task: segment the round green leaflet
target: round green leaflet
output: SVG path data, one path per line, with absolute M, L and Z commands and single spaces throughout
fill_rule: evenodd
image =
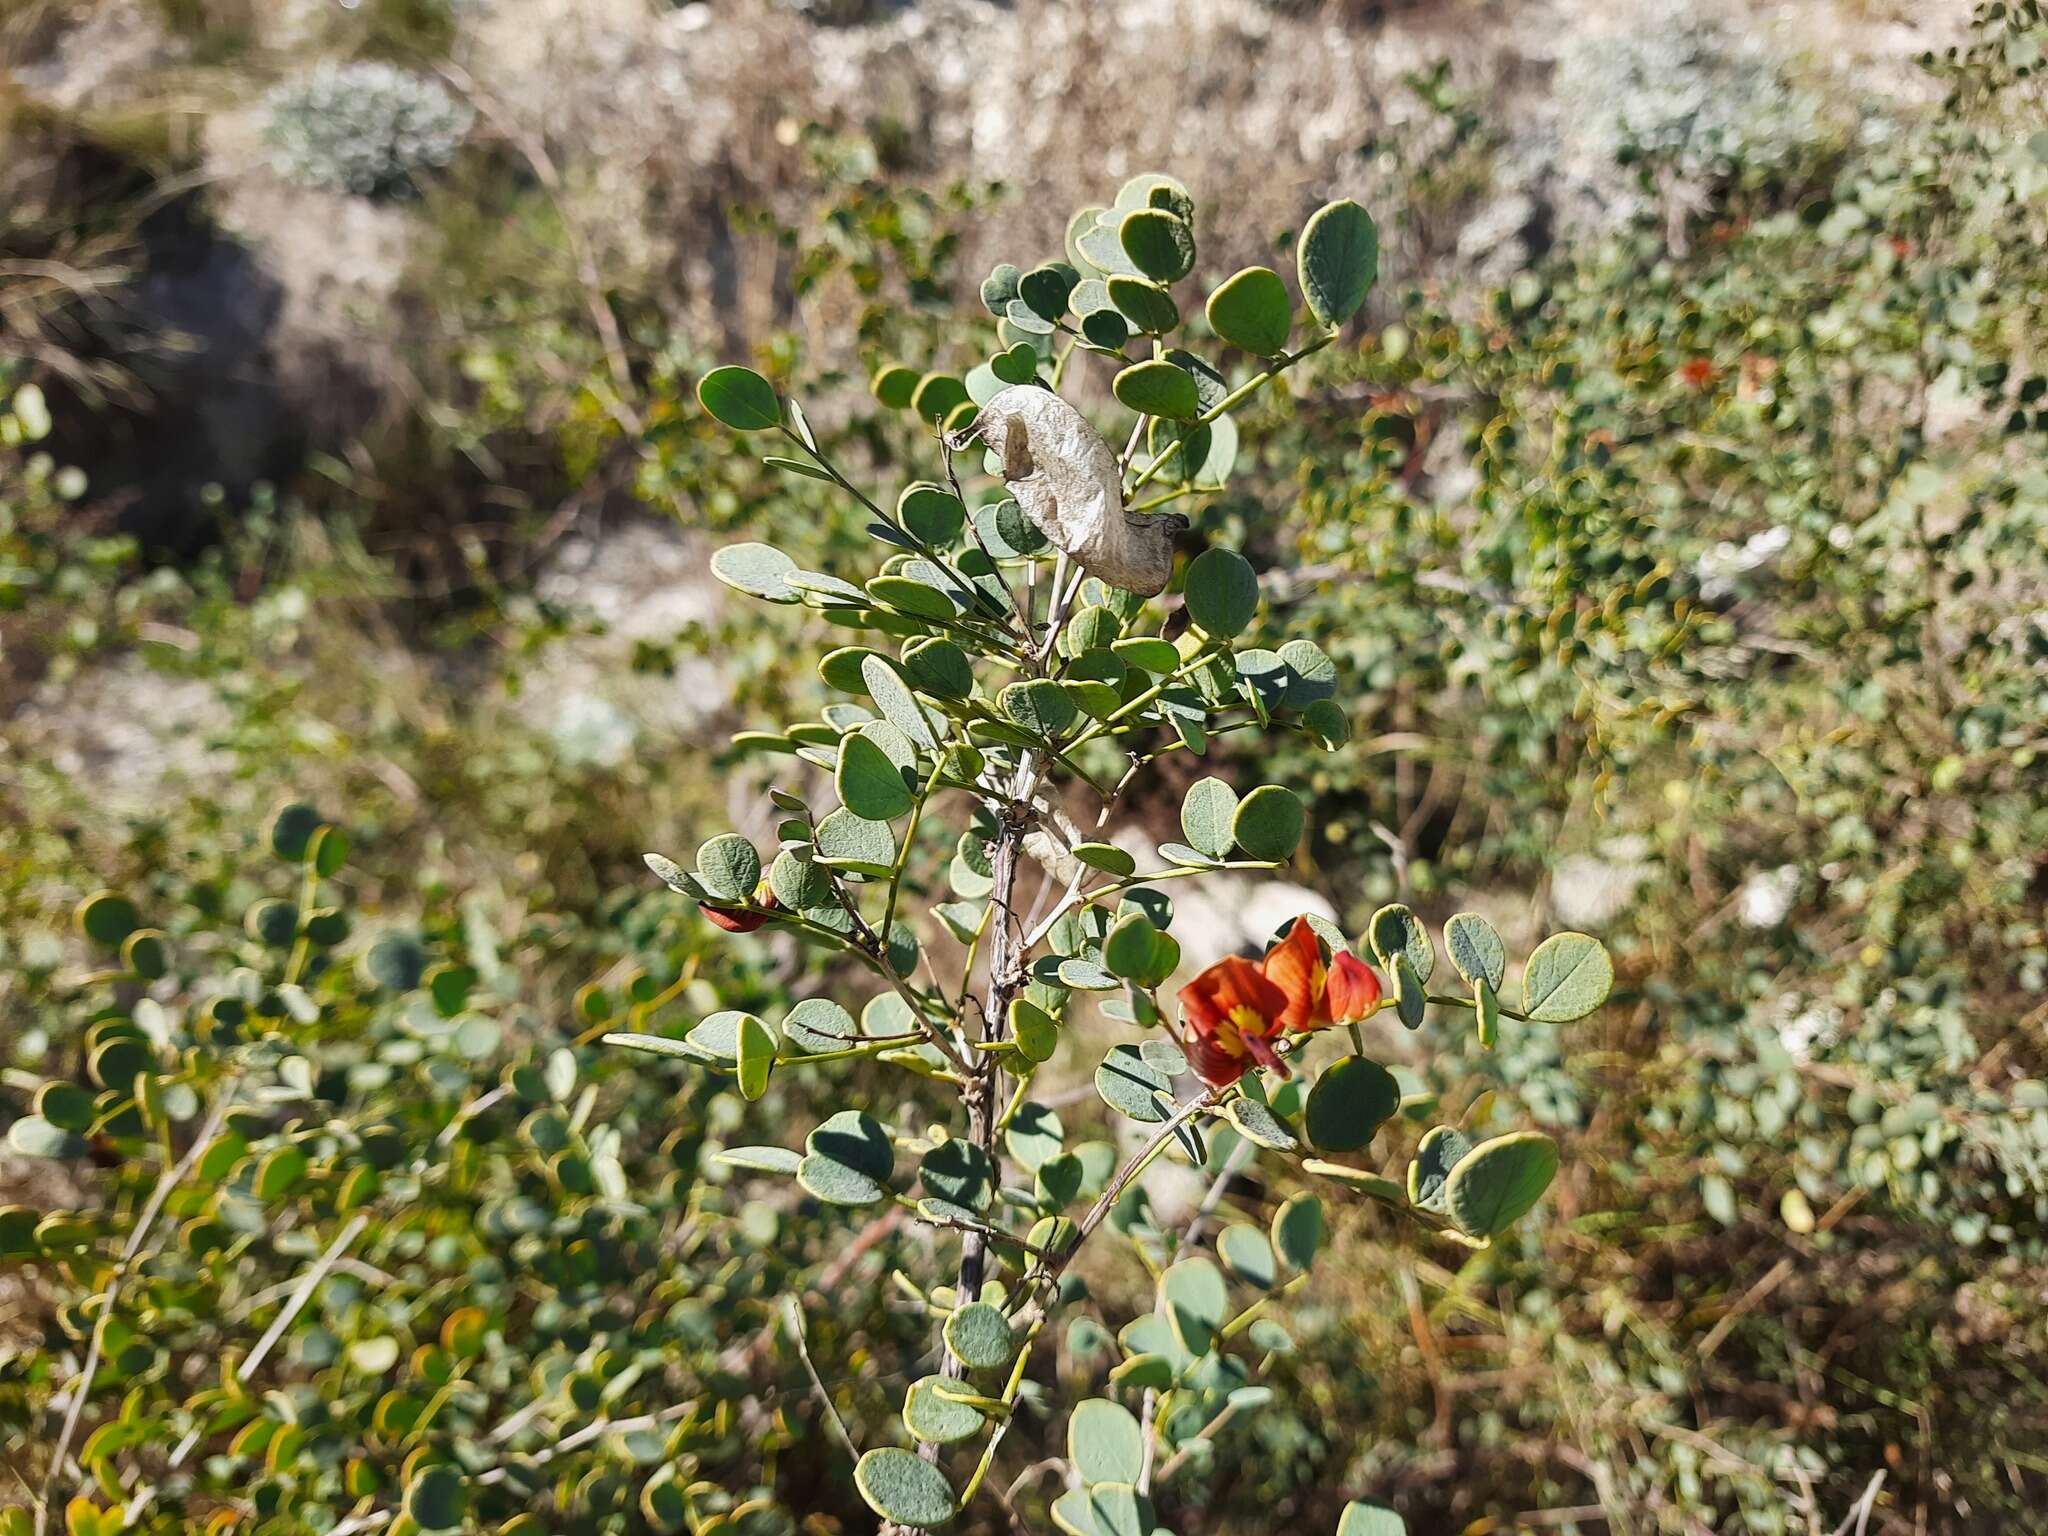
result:
M 852 734 L 841 740 L 835 774 L 835 788 L 845 808 L 867 821 L 886 822 L 909 812 L 916 800 L 901 770 L 872 738 L 864 734 Z
M 979 290 L 981 301 L 991 314 L 1002 316 L 1010 302 L 1018 297 L 1018 287 L 1022 272 L 1014 263 L 1003 262 L 996 265 L 983 281 Z
M 276 898 L 263 898 L 252 904 L 244 915 L 244 930 L 250 937 L 272 946 L 281 947 L 289 944 L 297 933 L 299 913 L 292 903 Z
M 1299 1149 L 1300 1143 L 1288 1126 L 1270 1106 L 1247 1096 L 1234 1099 L 1224 1106 L 1223 1112 L 1240 1133 L 1257 1145 L 1280 1152 L 1293 1152 Z
M 1078 255 L 1089 266 L 1108 277 L 1137 275 L 1136 266 L 1122 248 L 1119 231 L 1124 210 L 1101 210 L 1092 222 L 1084 227 L 1077 222 L 1070 225 Z
M 1235 791 L 1221 779 L 1209 777 L 1194 782 L 1186 792 L 1180 814 L 1181 828 L 1191 847 L 1210 858 L 1221 859 L 1233 846 L 1239 801 Z
M 798 1183 L 817 1198 L 831 1204 L 862 1205 L 882 1199 L 887 1192 L 886 1183 L 893 1169 L 894 1151 L 887 1127 L 862 1112 L 847 1110 L 838 1112 L 811 1132 L 806 1142 L 807 1153 L 797 1171 Z
M 1445 946 L 1453 965 L 1468 984 L 1484 983 L 1496 992 L 1505 979 L 1505 948 L 1497 932 L 1483 917 L 1471 912 L 1459 912 L 1449 917 L 1444 926 Z
M 1426 928 L 1412 910 L 1405 905 L 1396 903 L 1383 906 L 1374 913 L 1368 924 L 1368 943 L 1383 967 L 1393 970 L 1397 957 L 1405 958 L 1419 985 L 1427 982 L 1434 968 L 1435 952 Z
M 870 697 L 886 719 L 900 730 L 920 750 L 936 750 L 937 738 L 929 718 L 893 664 L 879 654 L 872 654 L 862 658 L 861 674 Z
M 1300 800 L 1291 790 L 1275 785 L 1264 785 L 1255 789 L 1236 806 L 1231 825 L 1231 840 L 1253 859 L 1279 862 L 1291 857 L 1299 843 L 1305 827 L 1305 812 Z
M 345 864 L 349 850 L 349 841 L 345 832 L 339 827 L 328 825 L 318 829 L 309 843 L 308 854 L 317 874 L 324 878 L 333 878 Z
M 959 613 L 961 607 L 947 590 L 909 575 L 882 575 L 871 578 L 866 584 L 865 592 L 877 603 L 898 613 L 918 618 L 949 621 Z
M 1025 384 L 1036 378 L 1040 359 L 1037 349 L 1030 344 L 1021 342 L 989 359 L 988 367 L 997 380 L 1005 384 Z
M 1009 1014 L 1012 1036 L 1025 1060 L 1034 1063 L 1041 1063 L 1051 1059 L 1058 1049 L 1059 1034 L 1056 1021 L 1044 1010 L 1027 998 L 1018 998 L 1012 1001 Z
M 832 650 L 819 661 L 817 669 L 820 678 L 830 687 L 849 693 L 866 693 L 866 685 L 862 673 L 862 664 L 868 656 L 880 657 L 881 653 L 867 646 L 848 646 Z
M 786 1043 L 801 1052 L 816 1053 L 838 1050 L 857 1038 L 858 1032 L 851 1016 L 845 1008 L 830 999 L 812 998 L 795 1003 L 781 1022 L 781 1033 Z
M 254 1187 L 259 1198 L 267 1200 L 277 1198 L 295 1186 L 306 1174 L 309 1164 L 306 1154 L 295 1146 L 288 1145 L 273 1150 L 260 1162 L 255 1176 Z
M 39 1115 L 27 1115 L 17 1119 L 8 1129 L 7 1144 L 12 1150 L 24 1156 L 57 1160 L 82 1157 L 90 1148 L 84 1137 L 55 1125 Z
M 1018 298 L 1029 314 L 1048 323 L 1055 323 L 1064 317 L 1067 310 L 1069 296 L 1079 280 L 1079 272 L 1064 262 L 1049 262 L 1024 273 L 1018 283 Z M 1017 318 L 1017 309 L 1013 305 L 1005 313 L 1014 322 Z
M 1567 931 L 1547 938 L 1530 956 L 1523 975 L 1524 1012 L 1532 1019 L 1545 1022 L 1567 1022 L 1587 1016 L 1607 1000 L 1613 981 L 1612 962 L 1603 946 L 1588 935 Z
M 1056 737 L 1074 724 L 1079 711 L 1073 700 L 1059 684 L 1048 679 L 1030 679 L 1006 685 L 997 696 L 997 703 L 1005 715 L 1023 729 L 1048 738 Z
M 1000 1309 L 986 1302 L 977 1301 L 958 1308 L 947 1319 L 943 1331 L 947 1347 L 969 1370 L 996 1370 L 1008 1365 L 1014 1354 L 1015 1344 L 1010 1323 Z
M 1399 1109 L 1400 1093 L 1398 1082 L 1383 1066 L 1366 1058 L 1354 1055 L 1343 1057 L 1325 1069 L 1310 1092 L 1305 1109 L 1305 1127 L 1311 1143 L 1325 1152 L 1353 1151 L 1368 1146 L 1379 1129 Z
M 958 644 L 947 638 L 935 637 L 914 643 L 905 649 L 902 659 L 903 669 L 915 687 L 933 696 L 949 699 L 966 699 L 974 690 L 974 676 L 969 658 Z
M 139 914 L 133 902 L 125 896 L 109 890 L 102 890 L 89 895 L 80 902 L 74 913 L 75 925 L 82 936 L 94 943 L 109 948 L 115 948 L 140 925 Z
M 920 377 L 909 404 L 920 420 L 928 422 L 946 417 L 960 406 L 972 402 L 963 381 L 955 376 L 935 371 Z
M 1078 861 L 1089 867 L 1118 878 L 1127 877 L 1135 872 L 1136 862 L 1132 855 L 1113 844 L 1097 842 L 1084 842 L 1075 845 L 1072 851 Z
M 1178 308 L 1165 288 L 1143 277 L 1113 274 L 1106 281 L 1107 291 L 1116 310 L 1138 331 L 1152 335 L 1163 335 L 1175 329 L 1181 322 Z
M 1444 1188 L 1450 1169 L 1472 1149 L 1473 1142 L 1461 1132 L 1449 1126 L 1432 1127 L 1422 1136 L 1407 1171 L 1407 1192 L 1411 1203 L 1436 1211 L 1444 1210 Z
M 775 1035 L 768 1025 L 753 1015 L 745 1014 L 740 1017 L 737 1038 L 737 1077 L 742 1096 L 749 1101 L 758 1100 L 765 1094 L 776 1058 L 778 1043 Z
M 789 584 L 788 577 L 799 569 L 789 556 L 769 545 L 757 542 L 746 542 L 722 548 L 713 554 L 710 563 L 711 573 L 721 582 L 739 591 L 766 601 L 787 604 L 800 603 L 801 593 Z
M 44 1083 L 34 1098 L 34 1111 L 51 1125 L 68 1132 L 84 1132 L 90 1129 L 96 1117 L 92 1095 L 74 1083 L 58 1080 Z
M 1114 991 L 1120 983 L 1118 977 L 1104 966 L 1085 957 L 1074 957 L 1060 961 L 1057 970 L 1059 983 L 1075 990 L 1096 991 Z
M 957 1510 L 954 1492 L 941 1469 L 922 1460 L 915 1452 L 895 1447 L 882 1447 L 866 1452 L 855 1467 L 855 1483 L 864 1500 L 883 1518 L 916 1529 L 931 1529 L 949 1521 Z
M 1208 1258 L 1196 1257 L 1177 1261 L 1161 1275 L 1158 1288 L 1160 1310 L 1167 1317 L 1176 1335 L 1192 1355 L 1205 1354 L 1229 1312 L 1227 1287 L 1221 1271 Z
M 1070 1416 L 1067 1431 L 1068 1456 L 1083 1484 L 1114 1483 L 1135 1484 L 1142 1474 L 1144 1456 L 1143 1433 L 1137 1420 L 1125 1406 L 1107 1399 L 1089 1398 L 1076 1405 Z
M 1270 1289 L 1277 1280 L 1277 1265 L 1274 1250 L 1265 1232 L 1248 1223 L 1236 1223 L 1225 1228 L 1219 1235 L 1217 1246 L 1222 1263 L 1240 1280 L 1259 1289 Z
M 1108 1106 L 1126 1117 L 1146 1123 L 1158 1123 L 1168 1119 L 1172 1085 L 1168 1076 L 1147 1063 L 1138 1049 L 1128 1044 L 1118 1044 L 1108 1052 L 1095 1074 L 1095 1084 L 1098 1094 Z
M 1321 1201 L 1313 1195 L 1301 1194 L 1291 1198 L 1276 1212 L 1272 1222 L 1271 1234 L 1273 1247 L 1289 1268 L 1299 1273 L 1307 1271 L 1324 1243 L 1327 1231 Z
M 1027 1171 L 1034 1171 L 1047 1160 L 1060 1154 L 1064 1140 L 1063 1124 L 1055 1111 L 1042 1104 L 1027 1100 L 1016 1110 L 1004 1132 L 1005 1146 L 1010 1156 Z
M 964 523 L 964 513 L 961 502 L 948 491 L 930 482 L 914 482 L 900 494 L 897 505 L 897 519 L 912 536 L 930 545 L 941 546 L 950 544 L 959 533 Z
M 726 1149 L 716 1154 L 716 1161 L 731 1167 L 752 1171 L 788 1176 L 796 1173 L 802 1161 L 802 1155 L 786 1148 L 767 1146 L 746 1146 Z
M 1319 646 L 1309 640 L 1295 639 L 1283 643 L 1278 653 L 1288 672 L 1283 702 L 1287 708 L 1305 709 L 1313 704 L 1330 699 L 1336 690 L 1337 676 L 1335 664 Z
M 1173 420 L 1191 420 L 1200 414 L 1200 399 L 1194 376 L 1170 362 L 1155 359 L 1137 363 L 1120 371 L 1112 381 L 1112 389 L 1118 401 L 1133 411 Z
M 1142 979 L 1151 972 L 1159 933 L 1142 914 L 1134 911 L 1126 914 L 1117 920 L 1103 940 L 1102 951 L 1103 964 L 1115 975 L 1126 980 Z
M 365 979 L 374 984 L 395 992 L 407 992 L 418 986 L 426 969 L 426 953 L 418 939 L 410 934 L 394 933 L 384 935 L 374 942 L 362 957 L 360 968 Z
M 726 426 L 741 431 L 763 430 L 779 426 L 782 420 L 781 405 L 774 389 L 764 377 L 745 367 L 724 366 L 707 373 L 697 386 L 698 399 L 708 414 Z
M 1213 547 L 1199 555 L 1188 566 L 1185 581 L 1185 604 L 1190 620 L 1211 639 L 1228 640 L 1241 633 L 1250 622 L 1258 606 L 1258 581 L 1250 565 L 1237 552 Z
M 1193 233 L 1187 222 L 1174 213 L 1155 208 L 1139 208 L 1125 215 L 1118 228 L 1119 241 L 1125 253 L 1141 273 L 1157 282 L 1170 284 L 1187 276 L 1194 266 L 1196 251 Z
M 1256 266 L 1244 269 L 1228 279 L 1211 294 L 1207 304 L 1207 316 L 1212 329 L 1225 342 L 1261 356 L 1275 356 L 1284 352 L 1292 322 L 1292 303 L 1281 277 L 1269 268 Z
M 1135 667 L 1159 676 L 1170 674 L 1179 666 L 1181 658 L 1178 651 L 1171 642 L 1152 636 L 1135 636 L 1112 641 L 1110 650 L 1130 667 Z
M 284 805 L 274 814 L 269 831 L 270 846 L 275 854 L 286 862 L 297 863 L 304 858 L 313 835 L 324 823 L 324 819 L 315 807 L 304 802 L 292 802 Z
M 988 1156 L 971 1141 L 956 1137 L 940 1144 L 924 1156 L 920 1165 L 920 1180 L 925 1190 L 934 1197 L 977 1211 L 986 1209 L 994 1195 L 994 1178 Z
M 1490 1238 L 1508 1229 L 1538 1202 L 1560 1165 L 1556 1145 L 1549 1137 L 1537 1132 L 1521 1132 L 1487 1140 L 1460 1157 L 1450 1170 L 1443 1191 L 1447 1212 L 1460 1229 L 1477 1237 Z
M 916 1439 L 937 1444 L 950 1444 L 969 1438 L 978 1432 L 985 1421 L 983 1413 L 971 1404 L 957 1401 L 945 1394 L 959 1394 L 962 1383 L 937 1375 L 922 1377 L 906 1391 L 902 1415 L 906 1427 Z
M 1137 1353 L 1128 1356 L 1110 1370 L 1109 1380 L 1112 1385 L 1129 1390 L 1160 1390 L 1172 1385 L 1174 1374 L 1173 1362 L 1163 1355 L 1156 1353 Z
M 882 368 L 872 377 L 870 389 L 875 399 L 886 408 L 896 410 L 906 409 L 910 405 L 919 377 L 913 369 L 893 364 Z
M 423 1530 L 443 1530 L 460 1526 L 468 1504 L 467 1486 L 458 1468 L 444 1464 L 435 1464 L 419 1469 L 406 1487 L 403 1502 L 404 1514 Z
M 1297 251 L 1299 284 L 1312 312 L 1327 328 L 1341 325 L 1361 306 L 1377 275 L 1378 244 L 1376 226 L 1367 211 L 1354 201 L 1347 199 L 1328 204 L 1311 217 L 1302 232 Z
M 745 900 L 753 893 L 761 878 L 761 861 L 758 853 L 749 840 L 737 833 L 728 833 L 712 838 L 699 847 L 696 858 L 696 873 L 699 881 L 713 896 L 730 901 Z

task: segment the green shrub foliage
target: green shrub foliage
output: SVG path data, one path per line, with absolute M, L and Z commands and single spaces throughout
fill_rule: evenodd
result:
M 1491 1033 L 1501 1018 L 1579 1019 L 1606 1000 L 1613 970 L 1593 939 L 1561 934 L 1530 956 L 1518 1008 L 1503 1004 L 1504 948 L 1484 919 L 1465 913 L 1453 934 L 1459 981 L 1431 992 L 1437 940 L 1405 906 L 1373 918 L 1368 964 L 1331 925 L 1300 919 L 1258 961 L 1227 957 L 1163 1000 L 1182 953 L 1171 933 L 1171 882 L 1219 870 L 1277 869 L 1296 853 L 1309 812 L 1288 787 L 1200 778 L 1187 793 L 1182 834 L 1143 864 L 1116 842 L 1122 798 L 1164 758 L 1203 757 L 1236 732 L 1286 732 L 1334 750 L 1348 733 L 1329 656 L 1304 638 L 1269 649 L 1243 643 L 1260 605 L 1260 578 L 1240 553 L 1218 545 L 1175 560 L 1176 511 L 1222 492 L 1235 464 L 1235 409 L 1334 338 L 1374 282 L 1378 246 L 1371 216 L 1348 201 L 1314 214 L 1298 240 L 1303 323 L 1277 274 L 1238 273 L 1208 298 L 1222 350 L 1176 346 L 1198 232 L 1194 202 L 1171 177 L 1142 174 L 1070 222 L 1064 255 L 1030 268 L 1001 264 L 981 287 L 997 350 L 962 377 L 892 368 L 874 379 L 877 400 L 915 413 L 930 434 L 934 478 L 872 496 L 822 448 L 800 404 L 745 367 L 715 368 L 698 385 L 703 409 L 728 426 L 774 439 L 765 464 L 835 485 L 863 509 L 879 556 L 863 570 L 810 571 L 768 543 L 731 544 L 712 558 L 713 574 L 752 599 L 810 610 L 831 629 L 818 669 L 832 699 L 816 718 L 735 738 L 746 754 L 782 760 L 768 794 L 772 842 L 725 832 L 686 859 L 649 855 L 655 874 L 731 933 L 785 932 L 851 961 L 854 978 L 772 1020 L 727 1008 L 682 1033 L 610 1032 L 608 1043 L 687 1061 L 757 1100 L 789 1069 L 842 1066 L 846 1106 L 722 1155 L 748 1177 L 844 1210 L 849 1240 L 908 1221 L 934 1234 L 923 1263 L 892 1278 L 935 1329 L 936 1370 L 904 1370 L 900 1441 L 860 1446 L 855 1485 L 877 1514 L 900 1528 L 940 1527 L 981 1497 L 1048 1330 L 1103 1326 L 1076 1263 L 1093 1238 L 1114 1233 L 1158 1279 L 1153 1305 L 1116 1327 L 1116 1363 L 1070 1411 L 1072 1486 L 1049 1511 L 1063 1531 L 1155 1530 L 1154 1503 L 1184 1468 L 1219 1454 L 1228 1424 L 1271 1396 L 1257 1380 L 1271 1345 L 1245 1336 L 1273 1298 L 1306 1285 L 1324 1227 L 1321 1200 L 1382 1199 L 1448 1239 L 1483 1248 L 1535 1205 L 1558 1167 L 1548 1136 L 1437 1126 L 1421 1135 L 1404 1184 L 1357 1161 L 1400 1112 L 1430 1119 L 1364 1051 L 1361 1023 L 1386 1010 L 1414 1029 L 1434 1009 Z M 1167 1228 L 1153 1219 L 1143 1175 L 1165 1157 L 1203 1168 L 1217 1188 L 1258 1155 L 1302 1166 L 1321 1187 L 1276 1211 L 1271 1238 L 1255 1226 Z M 1122 1037 L 1083 1069 L 1130 1145 L 1068 1137 L 1065 1116 L 1033 1092 L 1041 1071 L 1081 1051 L 1086 996 Z M 1057 393 L 1083 359 L 1103 363 L 1124 416 L 1104 433 Z M 940 1090 L 913 1095 L 937 1119 L 905 1118 L 856 1062 L 888 1068 Z

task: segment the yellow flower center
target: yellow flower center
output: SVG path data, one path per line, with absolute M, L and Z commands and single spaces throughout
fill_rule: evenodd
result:
M 1255 1009 L 1242 1005 L 1231 1010 L 1218 1027 L 1218 1041 L 1230 1055 L 1240 1057 L 1248 1054 L 1243 1040 L 1247 1033 L 1261 1037 L 1267 1030 L 1267 1021 Z

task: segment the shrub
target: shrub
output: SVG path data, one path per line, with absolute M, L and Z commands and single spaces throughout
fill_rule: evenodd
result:
M 301 77 L 279 84 L 264 98 L 265 137 L 272 150 L 271 163 L 280 176 L 310 188 L 371 198 L 390 197 L 414 186 L 417 174 L 449 164 L 472 126 L 474 111 L 437 81 L 379 61 L 325 62 Z
M 1290 1344 L 1265 1310 L 1305 1285 L 1327 1223 L 1320 1195 L 1301 1192 L 1209 1232 L 1233 1176 L 1263 1151 L 1469 1247 L 1486 1248 L 1533 1207 L 1558 1166 L 1555 1145 L 1539 1132 L 1487 1133 L 1476 1116 L 1421 1131 L 1401 1183 L 1358 1160 L 1384 1129 L 1404 1142 L 1436 1109 L 1366 1054 L 1361 1024 L 1384 1011 L 1419 1029 L 1430 1010 L 1461 1011 L 1491 1048 L 1502 1020 L 1568 1021 L 1600 1007 L 1613 975 L 1604 950 L 1582 934 L 1554 935 L 1527 957 L 1516 1009 L 1505 1005 L 1506 947 L 1476 913 L 1452 917 L 1442 937 L 1456 980 L 1431 993 L 1438 945 L 1407 906 L 1384 906 L 1365 931 L 1376 973 L 1331 924 L 1298 917 L 1259 959 L 1221 959 L 1180 989 L 1176 1011 L 1158 993 L 1181 965 L 1167 884 L 1214 869 L 1272 869 L 1295 854 L 1308 812 L 1286 787 L 1197 779 L 1155 869 L 1115 842 L 1118 804 L 1150 766 L 1241 731 L 1286 730 L 1335 749 L 1347 735 L 1334 664 L 1314 643 L 1239 644 L 1259 605 L 1260 579 L 1243 556 L 1220 546 L 1177 560 L 1178 506 L 1216 495 L 1238 457 L 1233 409 L 1336 337 L 1375 279 L 1376 230 L 1357 204 L 1335 203 L 1311 217 L 1296 243 L 1308 334 L 1295 343 L 1295 303 L 1278 273 L 1253 267 L 1214 287 L 1205 305 L 1216 361 L 1167 344 L 1183 329 L 1174 289 L 1195 267 L 1195 206 L 1177 181 L 1144 174 L 1071 222 L 1064 260 L 996 267 L 981 288 L 1001 348 L 963 377 L 888 366 L 872 382 L 883 405 L 911 411 L 935 432 L 940 474 L 875 501 L 821 448 L 802 408 L 749 368 L 719 367 L 699 382 L 702 406 L 726 426 L 780 438 L 764 463 L 851 496 L 887 555 L 865 581 L 803 568 L 770 543 L 731 544 L 712 557 L 713 574 L 750 598 L 809 610 L 847 634 L 818 663 L 835 701 L 816 719 L 734 740 L 831 780 L 774 787 L 775 847 L 729 831 L 702 844 L 690 866 L 649 854 L 654 872 L 727 931 L 792 933 L 868 973 L 862 990 L 806 997 L 778 1021 L 728 1006 L 679 1037 L 628 1031 L 605 1039 L 730 1079 L 755 1101 L 787 1070 L 869 1062 L 932 1085 L 905 1125 L 871 1075 L 853 1077 L 801 1139 L 727 1149 L 721 1158 L 754 1178 L 789 1180 L 823 1206 L 872 1211 L 853 1248 L 908 1219 L 938 1239 L 924 1262 L 890 1277 L 934 1329 L 935 1370 L 899 1358 L 901 1428 L 856 1444 L 821 1381 L 817 1389 L 867 1503 L 893 1527 L 939 1527 L 1000 1486 L 990 1473 L 1021 1408 L 1042 1338 L 1064 1314 L 1087 1380 L 1067 1419 L 1067 1491 L 1050 1501 L 1050 1520 L 1067 1531 L 1145 1530 L 1182 1470 L 1213 1464 L 1225 1427 L 1272 1396 L 1256 1378 Z M 1086 995 L 1127 1035 L 1088 1067 L 1102 1105 L 1140 1130 L 1136 1151 L 1078 1137 L 1033 1086 L 1047 1063 L 1079 1053 Z M 1075 1260 L 1104 1228 L 1125 1238 L 1157 1284 L 1153 1302 L 1111 1333 Z M 1079 358 L 1107 359 L 1126 422 L 1106 437 L 1056 390 Z M 1143 1174 L 1171 1156 L 1204 1170 L 1211 1194 L 1185 1226 L 1154 1216 Z M 1399 1521 L 1359 1505 L 1346 1527 Z M 1295 1074 L 1313 1053 L 1326 1057 L 1309 1087 Z M 1331 1060 L 1319 1032 L 1347 1032 Z

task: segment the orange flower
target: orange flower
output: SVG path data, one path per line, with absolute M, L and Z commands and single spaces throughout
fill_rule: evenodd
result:
M 1258 965 L 1241 957 L 1229 957 L 1209 967 L 1179 992 L 1183 1007 L 1182 1036 L 1197 1074 L 1214 1086 L 1234 1081 L 1255 1064 L 1288 1076 L 1288 1068 L 1271 1043 L 1281 1037 L 1365 1017 L 1376 1008 L 1381 991 L 1377 975 L 1347 951 L 1339 951 L 1333 967 L 1324 961 L 1320 940 L 1305 918 L 1298 918 Z
M 1278 1019 L 1289 1003 L 1286 993 L 1249 960 L 1233 955 L 1211 965 L 1180 990 L 1183 1013 L 1183 1039 L 1197 1074 L 1212 1086 L 1234 1082 L 1255 1062 L 1286 1073 L 1285 1065 L 1273 1050 L 1269 1040 L 1280 1033 Z

